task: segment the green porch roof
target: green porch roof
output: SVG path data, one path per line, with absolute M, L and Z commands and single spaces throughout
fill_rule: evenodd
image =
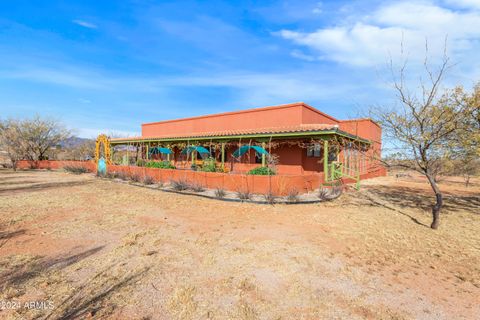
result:
M 117 145 L 139 143 L 166 142 L 164 143 L 183 141 L 192 143 L 196 141 L 208 141 L 223 142 L 253 139 L 261 141 L 267 141 L 270 139 L 284 139 L 307 138 L 316 138 L 327 139 L 327 137 L 336 135 L 371 145 L 371 141 L 351 134 L 341 130 L 334 128 L 335 129 L 294 132 L 281 132 L 269 133 L 225 135 L 219 136 L 202 136 L 172 137 L 145 137 L 123 138 L 117 138 L 110 141 L 112 145 Z

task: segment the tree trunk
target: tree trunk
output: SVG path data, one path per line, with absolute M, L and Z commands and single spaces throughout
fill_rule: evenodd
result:
M 436 198 L 436 203 L 433 205 L 432 210 L 432 218 L 433 218 L 431 226 L 432 229 L 438 229 L 440 216 L 440 212 L 443 205 L 443 197 L 441 192 L 436 183 L 434 178 L 431 175 L 427 174 L 427 179 L 428 179 L 433 191 L 434 191 Z
M 467 187 L 468 189 L 470 180 L 470 175 L 466 175 L 468 176 L 465 176 L 465 187 Z

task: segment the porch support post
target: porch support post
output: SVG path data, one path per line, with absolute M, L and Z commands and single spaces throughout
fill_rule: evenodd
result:
M 150 144 L 149 142 L 146 146 L 146 160 L 149 160 L 149 154 Z
M 264 153 L 262 153 L 262 167 L 265 167 L 266 163 L 266 157 Z M 262 147 L 265 151 L 266 145 L 266 143 L 264 142 L 262 142 Z
M 324 157 L 323 161 L 324 169 L 324 180 L 327 181 L 328 181 L 328 140 L 324 140 Z
M 221 143 L 221 166 L 223 172 L 225 168 L 225 143 L 223 143 L 225 142 Z
M 130 143 L 128 143 L 127 146 L 127 151 L 126 156 L 127 166 L 131 165 L 130 164 L 129 159 L 129 155 Z

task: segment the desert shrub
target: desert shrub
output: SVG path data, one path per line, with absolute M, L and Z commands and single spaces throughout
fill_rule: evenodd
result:
M 134 173 L 130 175 L 130 180 L 134 182 L 140 182 L 142 180 L 140 175 L 135 173 Z
M 117 175 L 117 179 L 118 178 L 125 181 L 125 180 L 129 180 L 128 179 L 127 173 L 126 175 L 122 170 L 121 172 L 119 172 L 115 175 Z
M 324 200 L 328 199 L 329 195 L 329 192 L 327 188 L 322 188 L 324 187 L 320 188 L 318 193 L 318 197 L 320 200 Z
M 218 198 L 224 198 L 226 195 L 226 191 L 224 189 L 218 188 L 215 191 L 215 196 Z
M 78 174 L 88 173 L 90 171 L 86 168 L 81 166 L 68 165 L 63 167 L 64 170 L 71 173 Z
M 201 169 L 201 170 L 205 172 L 215 172 L 216 170 L 215 159 L 212 157 L 210 157 L 206 159 L 205 158 L 204 163 Z
M 177 168 L 173 165 L 172 165 L 170 161 L 165 160 L 163 161 L 150 161 L 145 164 L 146 167 L 164 169 L 173 169 Z
M 287 195 L 287 201 L 296 203 L 297 202 L 299 201 L 299 191 L 295 188 L 294 188 L 290 190 L 289 191 Z
M 343 190 L 341 186 L 335 185 L 337 186 L 334 186 L 330 189 L 325 188 L 321 187 L 319 191 L 318 196 L 320 200 L 332 200 L 339 197 L 342 194 Z
M 113 179 L 117 178 L 117 172 L 107 172 L 105 176 L 106 178 Z
M 249 200 L 251 198 L 251 194 L 248 190 L 246 191 L 237 191 L 237 197 L 242 200 Z
M 155 183 L 154 178 L 152 176 L 146 175 L 145 175 L 143 179 L 143 183 L 146 185 L 151 185 Z
M 201 184 L 197 183 L 191 185 L 191 189 L 195 192 L 201 192 L 205 191 L 205 189 Z
M 139 159 L 136 161 L 136 165 L 140 167 L 144 167 L 146 163 L 147 162 L 143 159 Z
M 246 174 L 253 175 L 274 175 L 276 174 L 275 171 L 270 168 L 266 167 L 258 167 L 248 171 L 248 173 Z
M 172 180 L 171 183 L 173 189 L 177 191 L 182 191 L 186 190 L 190 188 L 190 184 L 187 181 L 183 180 Z
M 276 199 L 276 197 L 273 193 L 269 192 L 265 194 L 263 194 L 263 196 L 264 198 L 267 203 L 271 204 L 275 203 Z

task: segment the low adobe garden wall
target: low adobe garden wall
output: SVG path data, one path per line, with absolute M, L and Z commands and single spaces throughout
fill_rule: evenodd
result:
M 83 167 L 92 172 L 96 172 L 96 166 L 95 162 L 91 161 L 73 161 L 51 160 L 45 160 L 33 161 L 25 160 L 21 160 L 17 162 L 17 169 L 44 169 L 51 170 L 60 169 L 66 166 L 77 166 Z
M 266 176 L 241 174 L 208 172 L 173 169 L 162 169 L 131 166 L 109 165 L 107 168 L 108 173 L 123 173 L 129 176 L 137 175 L 141 181 L 146 176 L 150 177 L 157 183 L 168 183 L 172 181 L 184 181 L 190 184 L 199 185 L 209 189 L 222 189 L 235 192 L 239 191 L 243 192 L 247 191 L 251 193 L 262 194 L 271 193 L 278 196 L 288 195 L 291 191 L 295 190 L 299 193 L 306 193 L 314 190 L 320 187 L 324 181 L 324 177 L 323 173 L 296 175 L 280 175 Z M 18 162 L 17 168 L 22 169 L 60 169 L 66 166 L 80 166 L 85 168 L 92 172 L 96 172 L 96 164 L 92 161 L 29 161 L 23 160 Z M 365 179 L 385 175 L 385 169 L 382 167 L 363 175 L 360 178 Z M 353 181 L 343 180 L 348 183 Z

